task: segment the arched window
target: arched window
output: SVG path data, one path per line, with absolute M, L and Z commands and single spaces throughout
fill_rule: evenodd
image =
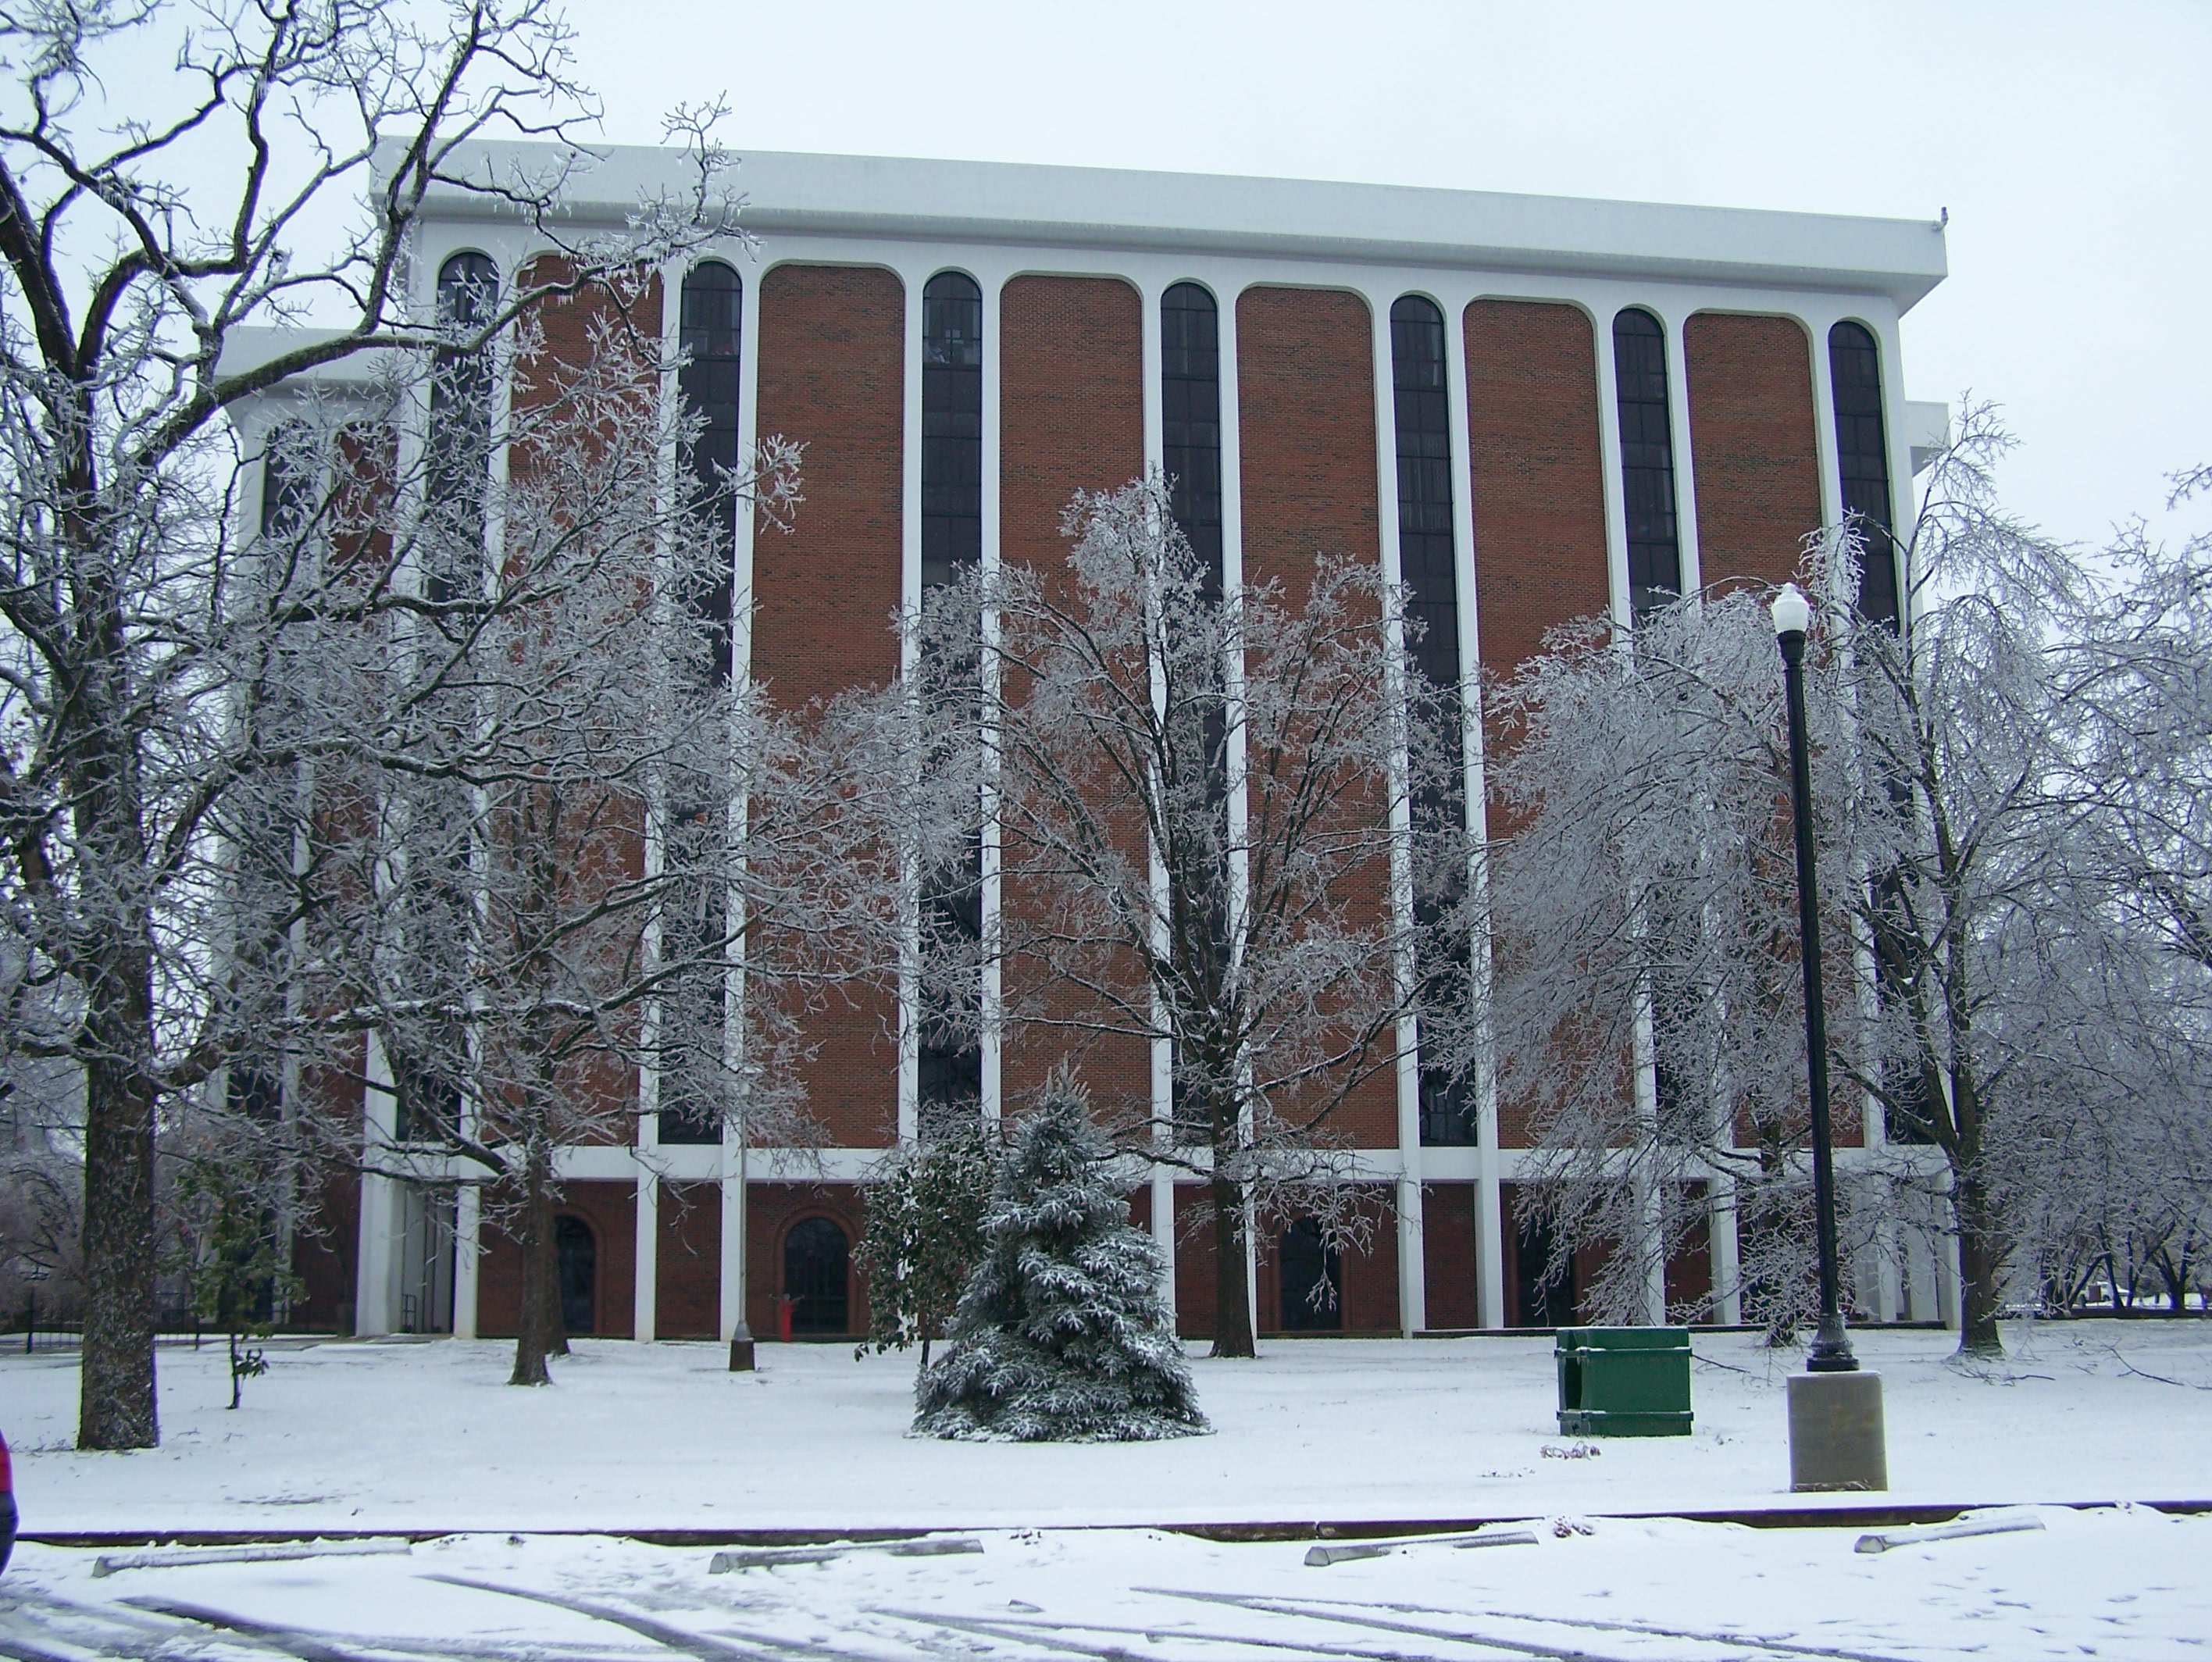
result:
M 924 590 L 940 585 L 980 558 L 982 494 L 981 438 L 982 308 L 980 290 L 973 279 L 958 272 L 943 272 L 930 280 L 924 291 L 921 457 L 922 532 L 921 562 Z
M 922 309 L 921 578 L 924 594 L 952 580 L 981 559 L 983 484 L 981 397 L 983 355 L 981 296 L 973 278 L 950 270 L 933 277 L 925 288 Z M 920 1014 L 916 1089 L 923 1134 L 953 1116 L 974 1113 L 981 1100 L 982 1075 L 981 1047 L 947 1013 L 925 1008 Z M 925 934 L 957 952 L 971 953 L 981 937 L 981 827 L 958 858 L 924 875 Z
M 1408 294 L 1395 302 L 1390 312 L 1401 577 L 1407 591 L 1409 657 L 1425 679 L 1442 688 L 1456 688 L 1462 671 L 1453 519 L 1454 493 L 1443 315 L 1432 300 Z M 1423 1066 L 1418 1077 L 1423 1142 L 1433 1144 L 1471 1144 L 1477 1139 L 1473 1101 L 1466 1082 L 1443 1070 Z M 1467 994 L 1468 966 L 1463 954 L 1439 954 L 1419 967 L 1426 1003 L 1441 1004 Z M 1412 805 L 1417 822 L 1434 828 L 1464 825 L 1465 792 L 1455 779 L 1444 791 L 1426 792 Z M 1414 902 L 1425 924 L 1440 916 L 1451 896 L 1421 894 Z M 1462 735 L 1455 698 L 1446 709 L 1448 750 L 1456 754 Z
M 595 1331 L 596 1243 L 589 1225 L 575 1215 L 563 1213 L 556 1217 L 555 1232 L 557 1286 L 563 1329 L 571 1336 L 590 1335 Z
M 1613 325 L 1617 403 L 1622 462 L 1622 487 L 1632 615 L 1637 617 L 1680 596 L 1682 582 L 1678 538 L 1665 338 L 1657 319 L 1640 308 L 1626 308 L 1617 314 Z
M 1281 1329 L 1285 1331 L 1341 1331 L 1343 1325 L 1341 1259 L 1338 1249 L 1326 1240 L 1318 1222 L 1310 1218 L 1298 1218 L 1283 1230 L 1279 1243 Z
M 842 1335 L 848 1332 L 848 1238 L 845 1231 L 830 1218 L 817 1216 L 800 1221 L 787 1235 L 784 1246 L 784 1294 L 793 1301 L 791 1331 L 795 1335 Z
M 1170 480 L 1173 518 L 1209 575 L 1208 592 L 1218 598 L 1223 585 L 1224 534 L 1218 306 L 1212 294 L 1196 283 L 1183 281 L 1168 288 L 1161 300 L 1163 466 Z
M 736 494 L 730 482 L 738 466 L 742 317 L 742 282 L 732 267 L 710 260 L 694 267 L 684 277 L 680 298 L 680 335 L 685 358 L 678 382 L 687 408 L 706 423 L 690 448 L 688 471 L 691 508 L 705 519 L 718 556 L 718 579 L 689 598 L 695 610 L 715 626 L 714 680 L 724 684 L 730 673 Z
M 308 427 L 301 422 L 286 422 L 273 428 L 264 440 L 259 526 L 263 537 L 279 541 L 295 536 L 305 525 L 312 512 L 317 484 L 317 462 Z
M 1878 346 L 1870 332 L 1860 324 L 1845 320 L 1833 325 L 1828 338 L 1842 505 L 1845 515 L 1857 517 L 1864 549 L 1858 605 L 1863 616 L 1896 627 L 1901 614 L 1893 531 L 1893 513 Z
M 425 558 L 425 591 L 433 600 L 446 601 L 467 590 L 481 570 L 490 446 L 493 360 L 488 347 L 459 344 L 441 349 L 433 368 L 429 406 L 428 499 L 434 515 Z M 498 273 L 490 258 L 480 253 L 465 252 L 450 258 L 441 269 L 435 295 L 440 327 L 459 337 L 482 329 L 494 317 L 498 301 Z

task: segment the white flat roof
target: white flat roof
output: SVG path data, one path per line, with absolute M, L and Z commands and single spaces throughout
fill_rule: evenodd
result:
M 1522 271 L 1631 275 L 1884 294 L 1904 312 L 1947 275 L 1943 230 L 1935 219 L 1900 220 L 1329 182 L 1032 165 L 738 150 L 732 187 L 747 199 L 742 222 L 756 233 L 806 232 L 923 240 L 1243 252 Z M 683 191 L 692 164 L 673 149 L 605 146 L 574 170 L 562 195 L 579 220 L 618 221 L 644 197 Z M 561 153 L 551 145 L 489 142 L 463 148 L 452 169 L 491 184 L 548 174 Z M 432 215 L 471 218 L 496 215 L 487 197 L 446 185 L 425 203 Z

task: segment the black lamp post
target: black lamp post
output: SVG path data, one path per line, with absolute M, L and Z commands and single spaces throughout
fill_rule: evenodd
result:
M 1791 583 L 1774 598 L 1770 609 L 1784 666 L 1789 728 L 1810 1105 L 1821 1309 L 1818 1327 L 1808 1351 L 1806 1368 L 1809 1373 L 1848 1373 L 1858 1370 L 1840 1309 L 1817 881 L 1811 815 L 1808 748 L 1802 664 L 1810 622 L 1810 603 Z

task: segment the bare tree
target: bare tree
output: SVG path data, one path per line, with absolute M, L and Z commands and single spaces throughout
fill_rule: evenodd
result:
M 840 719 L 880 749 L 873 813 L 908 852 L 916 893 L 942 893 L 985 826 L 981 874 L 997 878 L 1004 902 L 982 930 L 962 928 L 946 907 L 920 907 L 920 1002 L 937 1022 L 997 1028 L 1011 1045 L 1090 1059 L 1094 1095 L 1137 1153 L 1206 1180 L 1216 1268 L 1214 1354 L 1253 1355 L 1245 1269 L 1249 1214 L 1321 1213 L 1334 1232 L 1358 1229 L 1348 1142 L 1332 1124 L 1358 1090 L 1395 1069 L 1403 1023 L 1441 981 L 1415 969 L 1468 958 L 1468 840 L 1415 802 L 1459 798 L 1458 688 L 1437 689 L 1405 670 L 1399 637 L 1402 597 L 1372 569 L 1323 556 L 1301 593 L 1269 583 L 1222 597 L 1174 523 L 1164 484 L 1155 479 L 1073 500 L 1063 525 L 1073 546 L 1065 568 L 971 570 L 938 590 L 908 619 L 909 672 L 896 688 L 849 700 Z M 1157 1117 L 1149 1091 L 1149 1047 L 1162 1040 L 1173 1050 L 1172 1106 Z
M 662 458 L 696 439 L 697 422 L 664 403 L 657 340 L 642 340 L 608 296 L 596 322 L 574 362 L 555 358 L 528 318 L 514 328 L 515 391 L 507 415 L 477 429 L 483 456 L 505 454 L 504 480 L 483 502 L 451 489 L 451 452 L 430 445 L 420 488 L 330 493 L 331 546 L 374 552 L 340 561 L 265 719 L 313 776 L 291 817 L 289 974 L 268 980 L 304 983 L 288 1027 L 368 1095 L 370 1167 L 418 1182 L 477 1185 L 485 1212 L 520 1248 L 522 1284 L 514 1384 L 547 1384 L 546 1355 L 562 1348 L 552 1227 L 562 1147 L 632 1142 L 642 1112 L 718 1140 L 726 1122 L 783 1145 L 807 1140 L 786 1058 L 801 1043 L 799 1003 L 807 991 L 854 971 L 839 922 L 849 896 L 896 888 L 896 867 L 842 850 L 797 730 L 730 672 L 733 601 L 726 525 L 738 501 L 771 522 L 794 503 L 796 452 L 778 440 L 704 496 L 668 488 Z M 358 1136 L 355 1093 L 326 1130 L 334 1148 Z
M 1931 472 L 1905 564 L 1915 584 L 1909 634 L 1857 613 L 1855 527 L 1824 540 L 1808 566 L 1820 649 L 1808 660 L 1820 853 L 1838 926 L 1829 931 L 1832 1065 L 1896 1146 L 1888 1176 L 1911 1182 L 1930 1174 L 1914 1149 L 1935 1149 L 1962 1265 L 1962 1350 L 1994 1351 L 2004 1271 L 2039 1204 L 2104 1175 L 2100 1192 L 2132 1211 L 2155 1203 L 2095 1151 L 2186 1125 L 2212 1078 L 2212 979 L 2191 943 L 2205 889 L 2207 692 L 2212 637 L 2202 543 L 2170 553 L 2133 537 L 2094 558 L 2051 543 L 1999 511 L 1989 471 L 2007 441 L 1984 405 L 1965 409 L 1960 440 Z M 1596 624 L 1569 632 L 1499 700 L 1528 738 L 1493 766 L 1496 786 L 1531 817 L 1499 858 L 1500 1052 L 1509 1084 L 1534 1101 L 1550 1185 L 1531 1198 L 1567 1221 L 1569 1239 L 1643 1239 L 1653 1253 L 1681 1239 L 1692 1215 L 1672 1199 L 1701 1178 L 1753 1186 L 1796 1182 L 1803 1056 L 1796 1008 L 1784 773 L 1772 633 L 1756 596 L 1695 596 L 1616 642 Z M 1636 1083 L 1644 1062 L 1658 1081 L 1653 1101 Z
M 35 0 L 0 21 L 16 76 L 0 126 L 0 442 L 6 445 L 5 575 L 0 577 L 0 830 L 12 992 L 6 1040 L 19 1055 L 65 1061 L 83 1078 L 87 1308 L 78 1439 L 88 1449 L 147 1447 L 157 1439 L 152 1356 L 154 1134 L 164 1105 L 215 1074 L 241 1028 L 219 953 L 228 885 L 209 816 L 239 782 L 291 767 L 234 719 L 241 667 L 268 661 L 276 644 L 233 619 L 225 534 L 240 457 L 226 418 L 240 403 L 368 352 L 422 357 L 489 341 L 552 297 L 672 253 L 727 227 L 711 149 L 688 192 L 645 203 L 619 235 L 584 238 L 555 210 L 563 183 L 585 161 L 569 135 L 596 112 L 574 76 L 570 34 L 545 0 L 455 0 L 429 8 L 220 0 L 184 12 L 121 0 L 68 5 Z M 408 250 L 433 191 L 468 192 L 573 256 L 556 278 L 514 289 L 464 329 L 417 312 L 408 288 Z M 256 628 L 284 631 L 319 610 L 312 578 L 295 573 L 288 598 L 252 608 Z M 276 352 L 227 356 L 246 328 L 313 322 Z M 470 141 L 517 135 L 555 141 L 508 167 Z M 313 232 L 343 214 L 347 222 L 319 247 Z

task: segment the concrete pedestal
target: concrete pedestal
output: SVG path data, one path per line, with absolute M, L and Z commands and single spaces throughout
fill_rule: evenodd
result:
M 1788 1380 L 1788 1415 L 1792 1489 L 1798 1491 L 1887 1490 L 1886 1435 L 1880 1376 L 1870 1372 L 1797 1374 Z

